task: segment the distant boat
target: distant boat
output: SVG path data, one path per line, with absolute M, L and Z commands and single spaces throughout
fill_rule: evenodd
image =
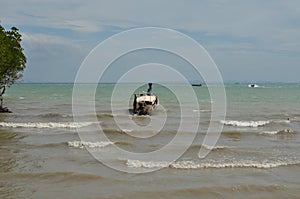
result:
M 248 87 L 251 88 L 258 88 L 260 86 L 256 84 L 249 84 Z
M 202 84 L 201 83 L 199 84 L 190 84 L 193 86 L 200 86 L 201 88 Z

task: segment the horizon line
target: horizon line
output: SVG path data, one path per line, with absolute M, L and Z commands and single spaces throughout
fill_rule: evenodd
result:
M 13 84 L 115 84 L 119 82 L 75 82 L 77 83 L 73 82 L 16 82 Z M 289 82 L 271 81 L 255 81 L 251 82 L 247 81 L 225 81 L 222 83 L 227 84 L 274 84 L 278 83 L 289 84 L 299 84 L 300 82 Z M 191 84 L 200 84 L 204 85 L 208 83 L 204 82 L 200 81 L 202 82 L 188 82 Z M 182 82 L 157 82 L 153 81 L 152 83 L 158 84 L 161 83 L 184 83 Z M 132 84 L 141 83 L 143 82 L 121 82 L 121 84 Z M 221 83 L 219 82 L 214 82 L 217 83 Z M 149 83 L 147 82 L 146 82 L 144 83 Z

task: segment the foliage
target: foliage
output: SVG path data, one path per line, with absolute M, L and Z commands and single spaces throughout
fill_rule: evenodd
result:
M 21 35 L 16 27 L 12 27 L 11 30 L 5 30 L 0 24 L 0 87 L 3 87 L 5 85 L 11 86 L 16 80 L 22 77 L 22 73 L 24 70 L 26 66 L 26 58 L 24 54 L 23 53 L 23 49 L 21 45 Z

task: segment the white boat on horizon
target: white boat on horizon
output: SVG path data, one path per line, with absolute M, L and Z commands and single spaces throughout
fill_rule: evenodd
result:
M 255 84 L 249 84 L 248 87 L 251 88 L 256 88 L 261 87 L 259 85 Z

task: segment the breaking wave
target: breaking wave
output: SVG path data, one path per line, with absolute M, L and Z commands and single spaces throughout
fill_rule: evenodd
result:
M 259 127 L 267 125 L 271 123 L 279 124 L 277 123 L 289 124 L 291 121 L 288 119 L 284 120 L 270 120 L 252 121 L 248 121 L 230 120 L 221 120 L 220 122 L 225 125 L 228 126 L 246 127 Z
M 258 133 L 261 134 L 273 135 L 280 134 L 287 134 L 294 133 L 294 131 L 290 129 L 283 129 L 285 130 L 270 131 L 265 131 Z
M 194 169 L 215 168 L 254 168 L 265 169 L 278 167 L 283 166 L 295 165 L 300 164 L 300 162 L 292 162 L 276 161 L 278 162 L 272 161 L 265 161 L 261 162 L 255 161 L 241 161 L 224 163 L 220 162 L 213 162 L 199 163 L 192 161 L 181 161 L 170 163 L 171 162 L 157 161 L 147 161 L 131 160 L 127 160 L 125 164 L 129 167 L 136 168 L 165 168 L 186 169 Z
M 89 147 L 87 148 L 102 148 L 115 143 L 111 142 L 96 142 L 80 141 L 70 141 L 68 143 L 67 141 L 67 145 L 70 147 L 79 148 Z
M 216 150 L 231 149 L 236 147 L 233 146 L 211 146 L 203 144 L 200 146 L 210 150 Z
M 125 133 L 129 133 L 133 131 L 132 129 L 122 129 L 121 131 Z
M 107 134 L 122 133 L 129 133 L 133 131 L 133 129 L 117 129 L 111 128 L 109 129 L 103 129 L 103 131 Z
M 272 122 L 270 121 L 244 121 L 228 120 L 221 120 L 223 121 L 219 121 L 223 124 L 227 126 L 231 126 L 244 127 L 257 127 L 264 126 Z
M 68 128 L 72 129 L 75 128 L 79 128 L 91 125 L 92 124 L 94 123 L 89 122 L 29 122 L 23 123 L 5 122 L 0 122 L 0 127 L 15 128 Z
M 211 112 L 211 110 L 205 109 L 194 109 L 193 112 L 199 112 L 204 113 Z

